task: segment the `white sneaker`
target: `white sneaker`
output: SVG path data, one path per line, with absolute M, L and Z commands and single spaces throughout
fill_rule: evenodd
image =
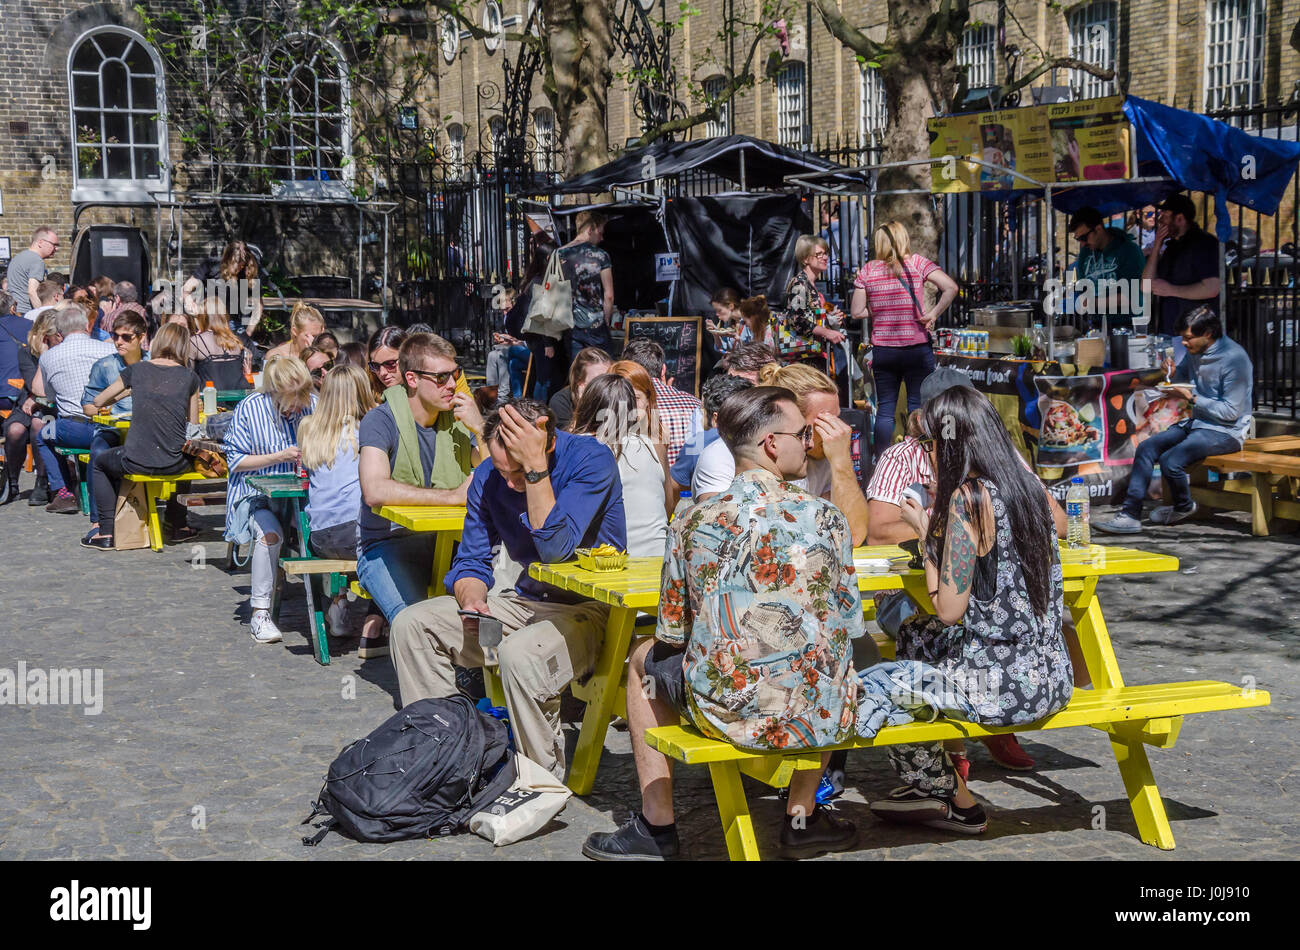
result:
M 1161 506 L 1152 511 L 1151 518 L 1152 523 L 1166 525 L 1175 525 L 1193 516 L 1198 510 L 1197 502 L 1193 501 L 1191 509 L 1182 512 L 1171 506 Z
M 348 638 L 356 635 L 355 625 L 351 620 L 349 604 L 346 598 L 339 598 L 333 602 L 327 612 L 326 617 L 330 635 L 336 638 Z
M 255 642 L 268 644 L 282 641 L 282 634 L 270 617 L 269 611 L 261 610 L 255 610 L 250 623 L 250 635 Z

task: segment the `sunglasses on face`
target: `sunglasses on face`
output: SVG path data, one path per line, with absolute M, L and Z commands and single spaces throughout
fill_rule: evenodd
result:
M 770 435 L 783 435 L 793 437 L 799 440 L 803 445 L 811 445 L 813 441 L 813 426 L 807 425 L 796 432 L 773 431 Z
M 137 338 L 139 334 L 131 333 L 123 333 L 113 332 L 112 335 L 114 341 L 129 342 Z
M 444 386 L 450 381 L 458 381 L 461 376 L 462 370 L 458 367 L 450 371 L 436 372 L 424 370 L 412 370 L 410 371 L 422 377 L 430 379 L 437 386 Z
M 918 437 L 918 441 L 922 448 L 928 453 L 934 451 L 936 443 L 933 438 L 926 436 Z
M 398 365 L 398 359 L 394 359 L 383 361 L 382 363 L 371 361 L 368 364 L 371 371 L 377 374 L 382 369 L 387 372 L 395 372 Z

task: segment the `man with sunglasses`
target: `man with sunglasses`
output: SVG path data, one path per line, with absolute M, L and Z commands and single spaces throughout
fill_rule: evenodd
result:
M 828 746 L 851 738 L 857 703 L 851 641 L 863 634 L 863 618 L 848 521 L 834 505 L 788 484 L 806 474 L 810 432 L 790 390 L 762 385 L 729 395 L 718 414 L 718 430 L 736 458 L 736 477 L 722 494 L 683 513 L 670 526 L 655 639 L 637 645 L 630 657 L 626 715 L 642 798 L 641 810 L 615 832 L 589 835 L 582 852 L 595 860 L 662 860 L 680 856 L 673 811 L 671 762 L 644 742 L 646 728 L 677 724 L 684 715 L 704 733 L 743 748 L 791 751 Z M 821 773 L 808 769 L 794 773 L 779 837 L 779 854 L 788 860 L 847 850 L 856 843 L 857 829 L 814 802 Z
M 486 455 L 482 445 L 483 419 L 472 397 L 456 390 L 462 375 L 454 346 L 435 334 L 415 333 L 403 340 L 397 359 L 401 382 L 385 390 L 382 404 L 366 414 L 359 427 L 359 473 L 363 502 L 358 515 L 358 578 L 390 623 L 404 607 L 425 600 L 433 570 L 435 533 L 414 533 L 374 513 L 372 509 L 385 505 L 464 505 L 471 471 Z M 363 640 L 358 654 L 362 659 L 388 654 L 387 636 Z
M 51 300 L 42 300 L 39 291 L 39 283 L 45 279 L 47 271 L 45 262 L 59 250 L 60 245 L 58 235 L 52 227 L 45 226 L 35 229 L 29 248 L 14 256 L 10 262 L 7 270 L 8 288 L 16 303 L 20 314 L 24 314 L 37 307 L 55 302 Z
M 1132 317 L 1143 305 L 1140 295 L 1135 301 L 1128 297 L 1129 282 L 1141 279 L 1146 260 L 1138 246 L 1126 232 L 1119 228 L 1105 226 L 1102 216 L 1095 208 L 1085 207 L 1075 212 L 1069 223 L 1070 230 L 1078 244 L 1077 278 L 1081 281 L 1090 281 L 1095 314 L 1105 315 L 1109 329 L 1132 327 Z M 1122 281 L 1121 312 L 1107 310 L 1112 295 L 1100 281 Z

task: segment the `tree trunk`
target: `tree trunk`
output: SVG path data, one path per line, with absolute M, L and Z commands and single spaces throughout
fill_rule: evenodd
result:
M 949 100 L 957 85 L 954 32 L 937 28 L 931 19 L 935 12 L 932 0 L 890 0 L 885 53 L 881 58 L 880 74 L 885 90 L 887 118 L 883 159 L 885 163 L 929 158 L 930 147 L 927 118 L 950 107 Z M 898 220 L 907 227 L 913 251 L 936 260 L 943 224 L 936 203 L 930 193 L 931 177 L 929 164 L 919 164 L 883 171 L 879 178 L 879 190 L 919 189 L 921 193 L 880 195 L 875 201 L 876 222 Z
M 570 175 L 581 174 L 608 162 L 607 99 L 611 77 L 610 63 L 613 47 L 611 24 L 613 15 L 612 0 L 542 0 L 544 30 L 549 50 L 555 97 L 556 122 L 568 158 Z

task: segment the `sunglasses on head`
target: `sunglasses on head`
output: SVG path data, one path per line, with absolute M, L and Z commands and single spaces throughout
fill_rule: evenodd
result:
M 381 363 L 380 362 L 370 361 L 368 365 L 371 371 L 377 374 L 381 368 L 388 372 L 392 372 L 396 371 L 398 364 L 398 359 L 394 359 L 386 360 Z

